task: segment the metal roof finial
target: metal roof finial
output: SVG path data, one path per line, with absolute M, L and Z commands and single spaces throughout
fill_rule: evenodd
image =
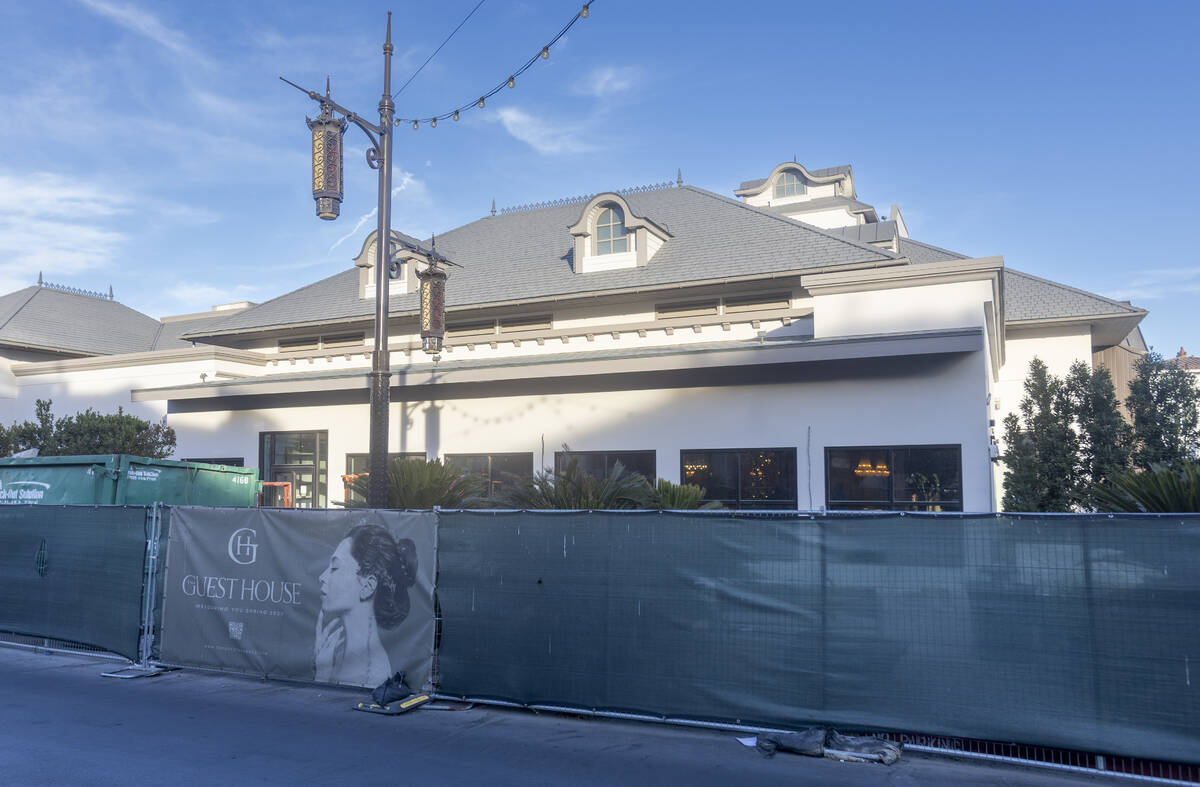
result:
M 42 287 L 43 285 L 43 276 L 41 271 L 39 271 L 38 286 L 38 287 Z
M 112 285 L 110 284 L 109 288 L 108 297 L 110 300 L 114 300 L 114 295 Z
M 492 199 L 491 208 L 491 215 L 494 216 L 496 215 L 496 203 L 494 198 Z
M 677 187 L 682 187 L 683 181 L 681 172 L 681 168 L 677 168 Z

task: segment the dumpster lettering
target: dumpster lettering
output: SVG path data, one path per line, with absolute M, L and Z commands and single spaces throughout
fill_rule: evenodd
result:
M 0 481 L 0 504 L 36 503 L 41 501 L 50 487 L 48 483 L 32 481 L 11 481 L 6 484 Z

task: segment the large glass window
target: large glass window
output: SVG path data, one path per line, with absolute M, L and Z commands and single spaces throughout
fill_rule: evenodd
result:
M 683 483 L 697 485 L 705 489 L 707 498 L 719 501 L 728 508 L 743 509 L 793 509 L 797 508 L 796 451 L 793 447 L 770 449 L 694 450 L 681 451 L 681 478 Z
M 596 254 L 601 255 L 629 251 L 628 240 L 623 211 L 618 206 L 610 206 L 601 211 L 596 221 Z
M 446 462 L 470 473 L 480 476 L 486 484 L 484 496 L 488 498 L 498 498 L 518 484 L 532 477 L 533 469 L 533 453 L 504 453 L 502 454 L 447 454 L 445 458 Z
M 364 453 L 346 454 L 346 475 L 350 476 L 369 473 L 369 454 Z M 351 487 L 352 481 L 344 481 L 344 499 L 348 502 L 363 504 L 367 501 L 364 495 L 356 493 Z M 403 453 L 388 453 L 388 462 L 394 459 L 412 459 L 425 460 L 427 455 L 423 452 L 407 452 Z
M 586 475 L 599 478 L 605 477 L 612 469 L 616 462 L 620 462 L 626 470 L 640 473 L 652 484 L 656 478 L 656 452 L 652 451 L 585 451 L 555 452 L 555 472 L 563 472 L 571 458 L 577 459 L 580 470 Z
M 260 475 L 263 481 L 291 483 L 293 506 L 307 508 L 317 507 L 323 508 L 328 506 L 327 491 L 327 431 L 305 432 L 260 432 Z M 282 503 L 282 495 L 276 493 L 277 488 L 268 487 L 264 492 L 264 503 L 270 505 Z
M 936 446 L 860 447 L 826 448 L 826 505 L 829 509 L 864 510 L 962 511 L 961 445 Z
M 803 181 L 795 172 L 789 171 L 781 172 L 776 181 L 774 188 L 774 197 L 779 198 L 803 195 L 805 192 L 805 186 Z

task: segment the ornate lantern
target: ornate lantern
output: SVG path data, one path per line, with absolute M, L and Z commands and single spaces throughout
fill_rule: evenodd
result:
M 438 266 L 439 260 L 435 257 L 425 269 L 417 273 L 420 284 L 420 325 L 423 350 L 431 355 L 441 353 L 445 332 L 445 286 L 448 272 Z
M 306 118 L 307 123 L 312 132 L 312 153 L 313 195 L 316 205 L 316 213 L 319 218 L 326 220 L 336 219 L 340 212 L 340 203 L 343 197 L 343 152 L 342 137 L 347 127 L 347 121 L 343 118 L 334 118 L 331 105 L 323 102 L 321 114 L 314 120 Z

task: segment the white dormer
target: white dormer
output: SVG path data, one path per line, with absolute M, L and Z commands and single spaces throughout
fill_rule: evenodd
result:
M 376 293 L 375 274 L 377 230 L 370 233 L 364 243 L 358 256 L 354 258 L 354 264 L 359 268 L 359 297 L 363 299 L 373 299 Z M 389 291 L 391 296 L 403 295 L 418 289 L 419 283 L 415 274 L 413 256 L 402 251 L 398 254 L 394 251 L 393 256 L 401 259 L 398 276 L 389 282 Z M 399 236 L 393 231 L 393 249 L 404 249 Z
M 576 273 L 584 273 L 632 268 L 644 266 L 671 236 L 667 231 L 649 219 L 636 216 L 622 197 L 615 193 L 606 193 L 595 197 L 586 204 L 578 222 L 568 229 L 574 238 L 574 269 Z
M 744 183 L 734 193 L 748 204 L 760 207 L 779 206 L 816 200 L 831 197 L 841 197 L 852 199 L 856 197 L 852 172 L 848 166 L 821 170 L 810 171 L 796 162 L 785 162 L 776 166 L 765 179 Z

